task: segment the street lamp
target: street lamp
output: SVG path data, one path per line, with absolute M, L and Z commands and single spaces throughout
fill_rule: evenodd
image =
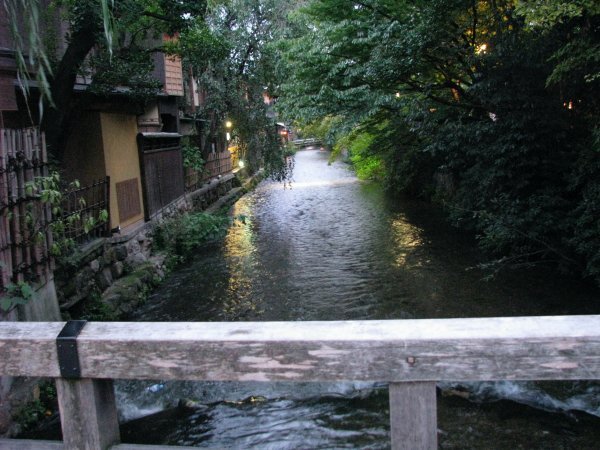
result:
M 231 135 L 230 131 L 232 127 L 233 124 L 232 123 L 229 119 L 225 122 L 225 126 L 228 131 L 226 133 L 226 140 L 229 141 L 231 140 Z

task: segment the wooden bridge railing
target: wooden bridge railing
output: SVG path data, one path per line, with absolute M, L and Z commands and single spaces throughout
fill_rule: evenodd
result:
M 314 138 L 310 138 L 306 139 L 297 139 L 291 142 L 295 145 L 295 146 L 299 148 L 311 146 L 320 146 L 322 143 L 322 141 L 318 139 Z
M 393 449 L 432 449 L 437 447 L 436 381 L 523 380 L 557 380 L 600 379 L 600 315 L 504 318 L 326 322 L 155 323 L 96 322 L 85 324 L 77 338 L 65 338 L 64 323 L 14 322 L 0 326 L 0 375 L 54 377 L 56 381 L 64 442 L 0 440 L 0 448 L 9 450 L 40 449 L 116 449 L 166 448 L 120 444 L 112 379 L 279 381 L 390 381 L 391 436 Z

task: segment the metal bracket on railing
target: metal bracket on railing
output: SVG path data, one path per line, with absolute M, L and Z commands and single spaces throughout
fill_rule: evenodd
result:
M 61 376 L 68 379 L 77 379 L 81 377 L 81 371 L 78 352 L 76 339 L 87 322 L 84 320 L 72 320 L 67 322 L 59 334 L 56 339 L 58 360 Z

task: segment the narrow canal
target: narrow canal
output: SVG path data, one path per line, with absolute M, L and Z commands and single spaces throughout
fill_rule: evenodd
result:
M 328 153 L 314 149 L 297 152 L 291 185 L 265 181 L 234 205 L 232 213 L 247 218 L 232 225 L 222 245 L 202 249 L 192 263 L 174 273 L 130 320 L 148 321 L 321 320 L 475 317 L 599 313 L 598 292 L 588 286 L 535 271 L 504 274 L 491 281 L 483 281 L 485 274 L 476 268 L 481 259 L 473 239 L 447 226 L 438 211 L 426 204 L 407 200 L 388 201 L 379 186 L 359 181 L 344 163 L 327 164 Z M 166 383 L 156 382 L 119 383 L 116 387 L 123 421 L 163 410 L 153 417 L 133 421 L 125 427 L 124 441 L 235 448 L 387 448 L 389 444 L 387 389 L 384 384 L 350 383 Z M 464 385 L 442 384 L 444 395 L 439 396 L 440 447 L 447 448 L 592 448 L 598 444 L 600 407 L 600 388 L 593 383 L 503 383 Z M 193 400 L 194 409 L 169 409 L 181 399 Z

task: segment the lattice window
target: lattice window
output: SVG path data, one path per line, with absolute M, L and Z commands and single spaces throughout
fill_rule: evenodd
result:
M 139 198 L 138 178 L 131 179 L 116 183 L 116 190 L 119 215 L 119 221 L 122 222 L 141 214 L 141 206 Z

